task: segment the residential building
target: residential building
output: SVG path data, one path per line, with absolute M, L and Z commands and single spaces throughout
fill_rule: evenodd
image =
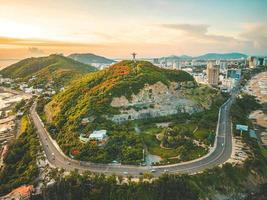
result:
M 227 72 L 227 78 L 232 78 L 238 80 L 242 79 L 241 78 L 241 69 L 228 69 Z
M 213 86 L 217 86 L 219 82 L 219 67 L 215 65 L 212 64 L 214 63 L 209 62 L 207 65 L 207 78 L 208 84 L 212 85 Z
M 264 59 L 265 58 L 262 57 L 258 58 L 257 63 L 257 65 L 262 66 L 264 65 Z
M 89 118 L 87 117 L 88 118 L 83 118 L 81 122 L 82 125 L 87 125 L 89 122 Z
M 255 68 L 257 64 L 257 60 L 256 57 L 252 56 L 251 56 L 249 57 L 248 58 L 248 64 L 249 68 Z
M 92 132 L 94 133 L 90 134 L 89 139 L 92 140 L 96 140 L 100 141 L 104 140 L 107 136 L 107 133 L 106 135 L 107 131 L 105 130 L 100 130 L 98 131 L 94 131 Z

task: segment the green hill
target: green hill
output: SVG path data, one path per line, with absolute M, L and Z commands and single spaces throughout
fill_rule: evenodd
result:
M 78 125 L 82 117 L 93 115 L 94 118 L 100 118 L 104 115 L 110 115 L 118 113 L 117 109 L 110 106 L 113 97 L 125 96 L 129 99 L 132 94 L 137 94 L 139 90 L 143 88 L 147 82 L 147 84 L 154 84 L 161 81 L 164 85 L 169 85 L 171 81 L 178 82 L 194 81 L 194 78 L 186 72 L 182 71 L 170 70 L 159 68 L 148 62 L 142 61 L 135 63 L 131 61 L 122 61 L 106 69 L 94 73 L 88 74 L 72 82 L 68 88 L 54 97 L 52 101 L 46 106 L 48 121 L 54 121 L 57 125 L 66 124 L 62 121 L 65 121 L 75 129 Z
M 38 110 L 46 124 L 51 135 L 55 138 L 62 149 L 68 155 L 72 149 L 77 149 L 81 152 L 77 158 L 84 160 L 89 160 L 97 162 L 109 162 L 115 159 L 125 163 L 139 163 L 142 158 L 142 150 L 143 146 L 141 137 L 128 130 L 127 123 L 119 124 L 112 120 L 112 117 L 119 115 L 122 113 L 136 109 L 135 111 L 154 110 L 158 109 L 159 104 L 156 102 L 152 105 L 135 105 L 131 103 L 127 106 L 117 107 L 112 104 L 113 100 L 122 98 L 131 101 L 137 96 L 143 94 L 149 98 L 143 101 L 149 101 L 155 99 L 159 100 L 164 111 L 165 106 L 169 106 L 169 101 L 162 96 L 170 95 L 176 102 L 194 105 L 197 110 L 200 107 L 206 109 L 203 104 L 210 104 L 217 94 L 217 92 L 211 89 L 198 86 L 191 75 L 184 71 L 170 70 L 157 67 L 146 61 L 122 61 L 106 69 L 85 75 L 71 82 L 67 88 L 63 91 L 54 96 L 51 101 L 44 106 L 44 114 L 42 108 Z M 109 137 L 107 144 L 102 147 L 91 142 L 83 143 L 78 139 L 81 134 L 87 135 L 93 131 L 93 130 L 107 129 Z M 81 123 L 83 118 L 89 118 L 86 124 Z M 178 110 L 178 106 L 174 109 Z M 43 104 L 40 101 L 39 105 Z M 168 116 L 168 113 L 163 116 Z M 152 120 L 153 117 L 147 120 Z M 152 89 L 146 88 L 153 87 Z
M 15 78 L 19 78 L 23 81 L 27 81 L 34 76 L 37 77 L 33 84 L 38 84 L 47 83 L 48 81 L 52 81 L 58 84 L 63 85 L 67 83 L 72 79 L 79 75 L 81 75 L 89 72 L 96 71 L 96 68 L 90 66 L 60 55 L 55 54 L 45 57 L 29 58 L 25 59 L 6 68 L 0 71 L 1 74 L 5 77 Z

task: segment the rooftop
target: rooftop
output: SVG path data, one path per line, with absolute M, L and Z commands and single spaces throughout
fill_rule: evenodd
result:
M 106 135 L 107 131 L 105 130 L 100 130 L 98 131 L 93 131 L 93 133 L 89 136 L 92 137 L 102 137 Z

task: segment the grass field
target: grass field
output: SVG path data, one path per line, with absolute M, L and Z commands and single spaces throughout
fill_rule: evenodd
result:
M 189 160 L 197 158 L 206 154 L 207 152 L 204 148 L 200 147 L 197 147 L 196 149 L 188 150 L 184 150 L 187 149 L 183 146 L 179 146 L 178 148 L 173 149 L 163 148 L 160 146 L 161 142 L 156 138 L 156 135 L 162 133 L 163 129 L 164 128 L 158 128 L 155 126 L 150 126 L 148 127 L 144 126 L 143 128 L 142 126 L 141 136 L 148 149 L 148 150 L 151 154 L 159 156 L 164 159 L 168 159 L 176 157 L 180 157 L 180 155 L 183 160 Z M 189 124 L 180 123 L 182 124 L 175 124 L 175 126 L 173 127 L 179 128 L 183 127 L 190 131 L 191 134 L 190 138 L 195 139 L 202 141 L 206 141 L 205 140 L 208 136 L 210 132 L 209 130 L 201 128 L 197 128 L 197 125 L 192 123 L 187 123 Z M 182 155 L 186 152 L 186 155 Z M 196 132 L 193 134 L 194 130 Z
M 143 139 L 148 148 L 148 150 L 151 154 L 160 156 L 161 157 L 164 159 L 165 159 L 178 156 L 179 154 L 179 150 L 177 149 L 165 149 L 160 147 L 160 143 L 156 138 L 156 136 L 152 134 L 151 134 L 146 133 L 142 134 Z

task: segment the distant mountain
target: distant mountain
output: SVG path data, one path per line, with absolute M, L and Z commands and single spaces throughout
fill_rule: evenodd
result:
M 186 55 L 182 55 L 178 57 L 180 57 L 180 59 L 192 59 L 193 57 Z
M 223 54 L 217 53 L 209 53 L 207 54 L 202 55 L 194 58 L 197 59 L 205 60 L 214 59 L 236 59 L 247 58 L 248 56 L 244 54 L 240 53 L 221 53 Z
M 161 60 L 166 60 L 170 62 L 177 60 L 188 60 L 192 59 L 207 60 L 224 59 L 234 59 L 247 58 L 248 56 L 244 54 L 240 53 L 210 53 L 195 57 L 184 55 L 179 56 L 173 55 L 165 57 L 158 58 Z
M 192 59 L 192 57 L 191 56 L 183 55 L 180 56 L 172 55 L 171 56 L 163 57 L 160 58 L 160 60 L 166 60 L 170 62 L 177 60 L 185 60 Z
M 80 75 L 88 73 L 97 70 L 96 68 L 86 64 L 81 63 L 70 58 L 65 57 L 61 55 L 55 54 L 45 57 L 28 58 L 20 61 L 7 67 L 0 71 L 0 72 L 4 77 L 17 78 L 21 78 L 22 81 L 27 81 L 34 76 L 36 77 L 34 84 L 47 83 L 48 81 L 52 81 L 59 85 L 64 85 L 74 78 Z
M 77 54 L 72 54 L 68 56 L 68 57 L 73 59 L 82 63 L 89 64 L 97 63 L 104 64 L 108 64 L 115 63 L 116 61 L 100 56 L 94 54 L 88 53 L 83 54 L 81 53 L 82 54 L 75 53 Z

